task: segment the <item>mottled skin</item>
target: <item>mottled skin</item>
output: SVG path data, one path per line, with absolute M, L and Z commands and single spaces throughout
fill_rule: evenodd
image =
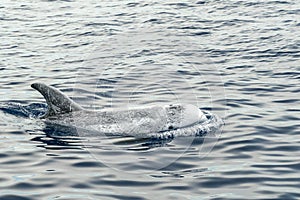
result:
M 68 112 L 78 111 L 84 109 L 79 105 L 77 104 L 64 94 L 60 91 L 54 88 L 55 87 L 48 86 L 42 83 L 34 83 L 30 86 L 40 92 L 44 97 L 48 105 L 48 111 L 44 118 L 57 115 L 64 113 L 70 113 Z
M 44 118 L 49 122 L 62 125 L 72 126 L 114 135 L 126 135 L 138 137 L 170 138 L 176 136 L 200 136 L 218 129 L 222 121 L 209 113 L 205 113 L 193 105 L 188 104 L 166 105 L 159 105 L 143 107 L 139 107 L 130 109 L 107 109 L 99 111 L 92 111 L 83 109 L 83 108 L 61 92 L 53 87 L 40 83 L 34 83 L 31 86 L 43 95 L 48 105 L 48 111 Z

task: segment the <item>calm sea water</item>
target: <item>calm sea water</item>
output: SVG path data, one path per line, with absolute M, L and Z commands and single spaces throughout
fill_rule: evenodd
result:
M 300 199 L 300 111 L 299 107 L 300 61 L 300 1 L 257 0 L 233 1 L 213 0 L 201 1 L 95 1 L 91 0 L 45 1 L 32 0 L 22 1 L 3 0 L 0 8 L 0 199 L 200 199 Z M 85 137 L 84 132 L 74 129 L 47 125 L 37 118 L 46 111 L 46 105 L 41 95 L 29 87 L 32 82 L 43 82 L 59 88 L 85 108 L 94 109 L 160 103 L 190 103 L 221 116 L 226 124 L 219 135 L 200 138 L 177 138 L 170 140 L 137 139 L 129 137 Z

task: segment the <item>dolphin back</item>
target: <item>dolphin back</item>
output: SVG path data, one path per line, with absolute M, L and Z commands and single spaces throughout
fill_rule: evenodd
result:
M 43 117 L 48 117 L 70 112 L 82 110 L 83 108 L 68 97 L 59 90 L 51 86 L 41 83 L 34 83 L 30 86 L 40 92 L 44 97 L 48 105 L 48 111 L 46 115 Z

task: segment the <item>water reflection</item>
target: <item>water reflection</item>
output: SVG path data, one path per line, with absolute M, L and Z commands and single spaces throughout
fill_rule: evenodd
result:
M 152 148 L 164 147 L 171 143 L 173 139 L 166 139 L 164 140 L 152 138 L 136 138 L 132 137 L 116 136 L 106 135 L 102 133 L 93 132 L 88 130 L 84 130 L 80 129 L 80 137 L 78 133 L 78 128 L 70 126 L 66 126 L 55 124 L 45 122 L 45 127 L 40 130 L 28 130 L 28 132 L 34 134 L 39 133 L 43 133 L 42 135 L 38 135 L 30 140 L 32 141 L 44 143 L 37 146 L 51 149 L 82 148 L 88 147 L 89 148 L 96 147 L 101 145 L 101 141 L 105 141 L 106 143 L 110 143 L 117 146 L 117 147 L 121 147 L 125 150 L 136 151 L 143 151 L 148 150 Z

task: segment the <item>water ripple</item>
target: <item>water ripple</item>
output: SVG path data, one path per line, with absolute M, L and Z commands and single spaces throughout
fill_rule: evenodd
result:
M 290 0 L 242 1 L 189 1 L 139 2 L 119 1 L 107 2 L 60 0 L 45 0 L 38 2 L 24 2 L 5 0 L 0 7 L 0 79 L 0 167 L 0 199 L 152 199 L 156 197 L 163 199 L 243 199 L 247 198 L 266 199 L 299 199 L 299 136 L 300 132 L 299 119 L 299 35 L 299 2 Z M 101 136 L 88 138 L 79 137 L 75 128 L 49 125 L 37 119 L 46 112 L 47 107 L 42 97 L 30 88 L 30 84 L 37 81 L 47 83 L 60 89 L 84 107 L 95 109 L 157 103 L 192 103 L 224 118 L 226 125 L 218 137 L 157 140 Z

